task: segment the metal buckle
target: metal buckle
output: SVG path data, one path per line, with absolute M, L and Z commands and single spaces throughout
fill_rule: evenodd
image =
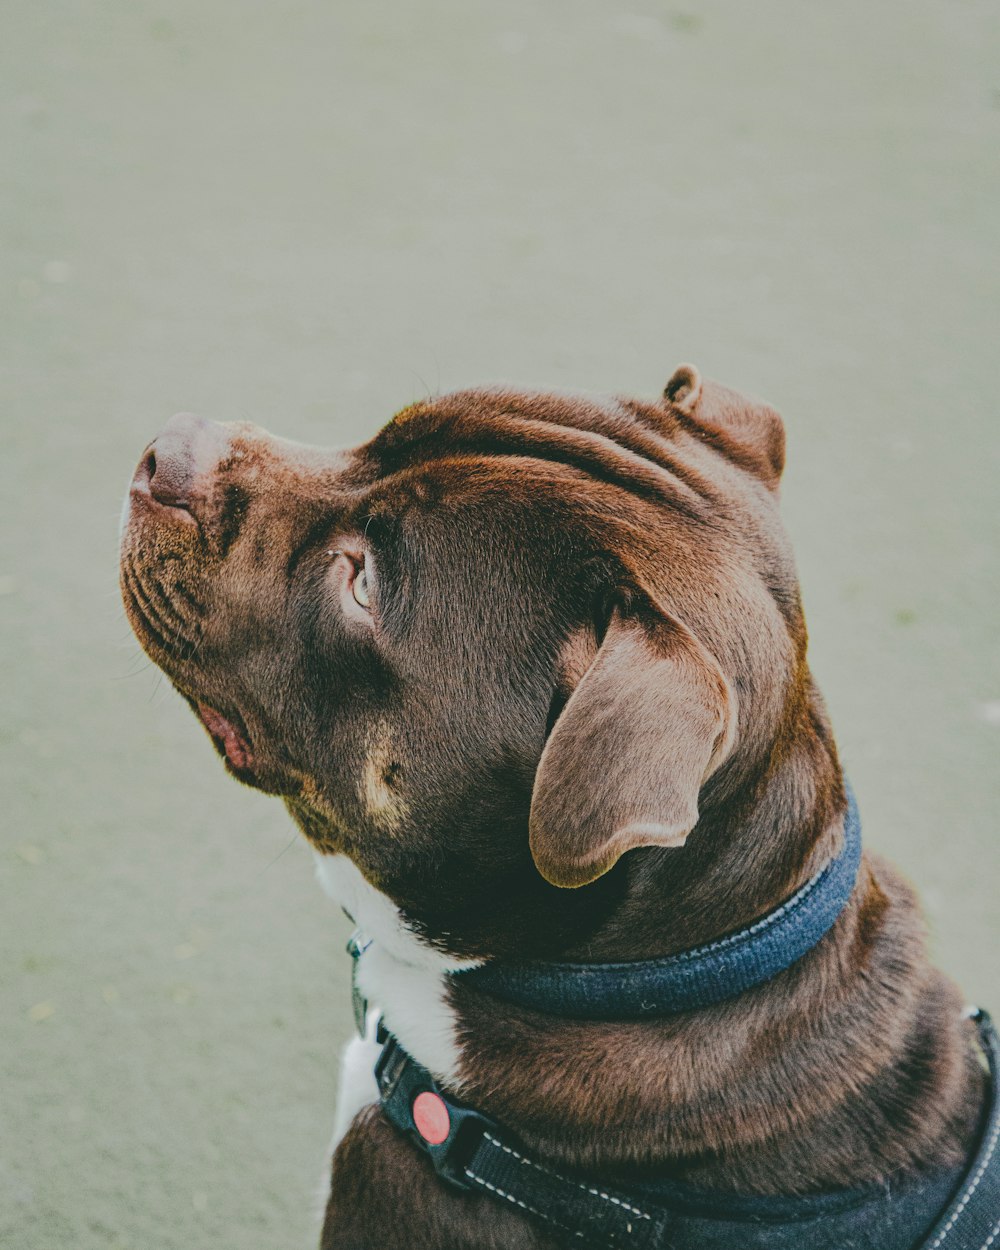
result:
M 356 929 L 345 946 L 352 959 L 351 989 L 353 1014 L 357 1033 L 363 1040 L 366 1035 L 367 1000 L 361 992 L 358 980 L 360 958 L 371 945 L 372 941 L 364 935 L 361 929 Z
M 375 1077 L 382 1101 L 386 1103 L 395 1093 L 400 1080 L 405 1072 L 409 1057 L 399 1047 L 394 1037 L 388 1033 L 380 1017 L 376 1031 L 376 1040 L 384 1045 L 378 1057 L 374 1070 Z

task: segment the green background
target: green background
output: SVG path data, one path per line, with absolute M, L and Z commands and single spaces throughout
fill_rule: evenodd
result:
M 325 443 L 357 441 L 426 392 L 494 380 L 655 396 L 679 360 L 780 407 L 790 435 L 784 510 L 799 555 L 816 667 L 865 816 L 867 844 L 891 854 L 923 891 L 937 955 L 974 996 L 999 1006 L 996 892 L 1000 679 L 997 598 L 1000 27 L 995 4 L 953 0 L 667 4 L 587 0 L 270 3 L 49 2 L 6 6 L 0 48 L 0 463 L 4 482 L 0 614 L 3 624 L 0 1091 L 0 1244 L 13 1250 L 312 1247 L 314 1199 L 332 1120 L 337 1049 L 348 1033 L 346 925 L 313 883 L 310 858 L 279 804 L 234 786 L 185 708 L 137 652 L 116 595 L 116 537 L 120 500 L 140 450 L 175 409 L 256 421 L 288 436 Z

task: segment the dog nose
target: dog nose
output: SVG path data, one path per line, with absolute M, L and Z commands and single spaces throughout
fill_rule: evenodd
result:
M 149 491 L 154 499 L 165 506 L 190 510 L 196 495 L 199 481 L 211 473 L 218 464 L 225 438 L 223 426 L 188 412 L 173 416 L 149 449 L 139 470 L 139 475 L 146 476 Z

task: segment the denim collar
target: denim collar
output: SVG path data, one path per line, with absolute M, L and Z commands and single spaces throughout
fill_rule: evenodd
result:
M 705 1007 L 736 996 L 771 979 L 807 954 L 833 926 L 852 894 L 861 858 L 861 828 L 855 797 L 848 786 L 843 843 L 839 854 L 782 904 L 748 926 L 698 947 L 657 959 L 611 963 L 527 962 L 518 964 L 496 961 L 452 974 L 456 980 L 501 999 L 548 1014 L 575 1019 L 620 1020 L 662 1016 Z

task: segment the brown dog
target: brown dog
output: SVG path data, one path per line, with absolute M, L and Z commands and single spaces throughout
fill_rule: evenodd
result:
M 788 971 L 728 1002 L 663 1019 L 609 1023 L 554 1019 L 494 999 L 448 974 L 483 960 L 640 960 L 680 951 L 755 920 L 802 885 L 841 845 L 846 791 L 823 704 L 806 665 L 806 634 L 793 562 L 776 504 L 785 437 L 779 416 L 683 367 L 656 404 L 493 389 L 457 393 L 409 407 L 359 450 L 333 453 L 279 441 L 257 429 L 176 417 L 145 454 L 132 485 L 120 566 L 127 613 L 144 647 L 197 712 L 236 778 L 282 798 L 319 855 L 322 882 L 377 944 L 359 963 L 361 988 L 403 1046 L 449 1090 L 511 1130 L 539 1159 L 613 1183 L 664 1175 L 720 1192 L 799 1194 L 891 1182 L 954 1167 L 968 1158 L 984 1099 L 984 1078 L 956 988 L 927 962 L 917 902 L 891 866 L 866 854 L 851 901 L 828 934 Z M 324 1247 L 543 1247 L 550 1233 L 514 1205 L 448 1189 L 374 1106 L 371 1037 L 347 1053 Z

